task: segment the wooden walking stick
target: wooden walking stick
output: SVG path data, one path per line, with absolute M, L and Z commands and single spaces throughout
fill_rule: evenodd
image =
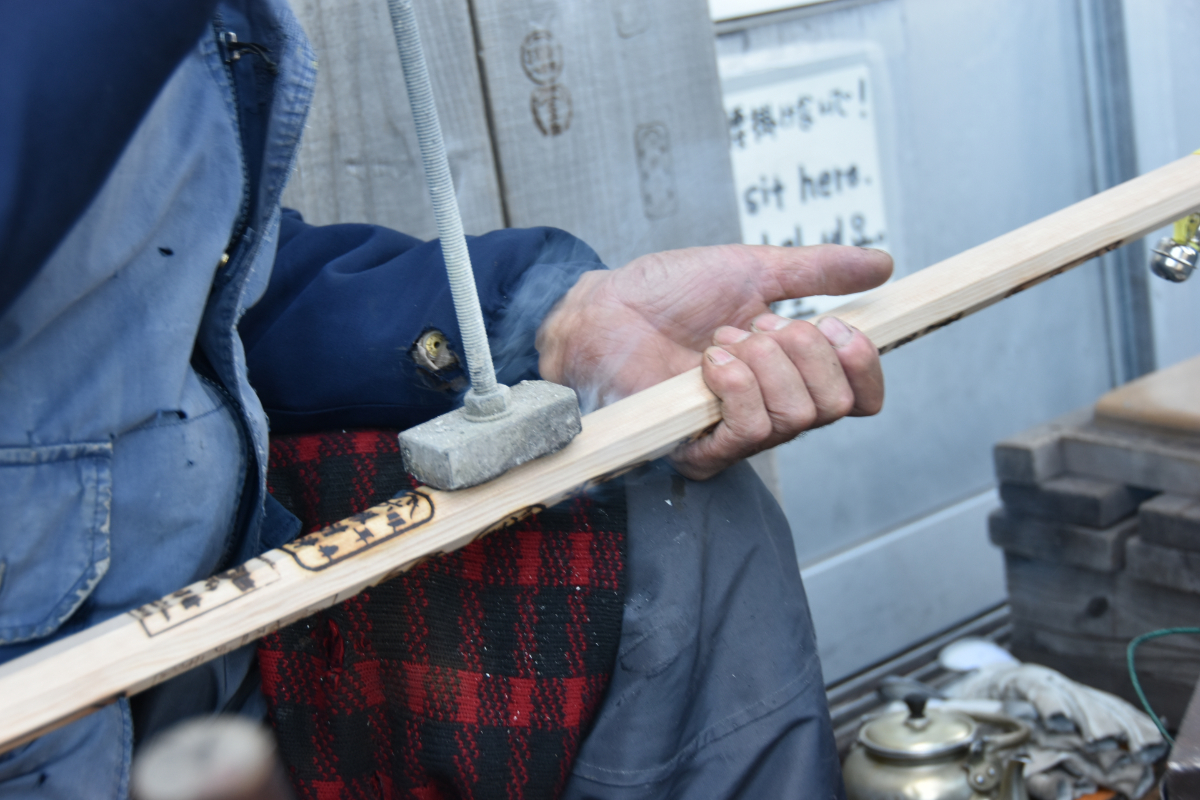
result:
M 626 469 L 671 452 L 677 444 L 710 428 L 720 420 L 720 407 L 697 368 L 584 417 L 582 433 L 562 451 L 518 467 L 487 484 L 451 493 L 421 487 L 230 570 L 0 666 L 0 751 L 10 749 L 121 697 L 140 691 L 393 576 L 434 555 L 450 551 Z M 1200 155 L 1191 155 L 881 288 L 832 312 L 866 333 L 883 353 L 1113 249 L 1200 208 Z

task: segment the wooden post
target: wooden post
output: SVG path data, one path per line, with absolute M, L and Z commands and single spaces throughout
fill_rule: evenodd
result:
M 579 436 L 561 452 L 523 465 L 487 484 L 453 493 L 427 489 L 405 492 L 390 501 L 230 570 L 0 666 L 0 751 L 9 749 L 125 695 L 136 693 L 315 611 L 341 601 L 436 554 L 448 552 L 620 472 L 670 452 L 680 442 L 702 433 L 720 420 L 720 408 L 697 368 L 586 416 Z M 865 333 L 885 352 L 1130 241 L 1200 208 L 1200 156 L 1192 155 L 886 286 L 833 312 Z
M 233 714 L 188 720 L 160 733 L 145 745 L 133 760 L 131 771 L 131 796 L 137 800 L 294 800 L 295 796 L 278 753 L 272 733 L 260 724 Z
M 437 236 L 401 68 L 386 4 L 378 0 L 296 0 L 292 5 L 311 40 L 319 61 L 317 84 L 294 174 L 290 177 L 282 204 L 299 210 L 312 224 L 369 223 L 384 225 L 426 240 Z M 470 234 L 484 234 L 505 224 L 467 0 L 440 0 L 415 3 L 465 229 Z
M 725 114 L 719 88 L 712 23 L 705 0 L 606 0 L 602 2 L 548 3 L 537 0 L 472 0 L 495 146 L 509 221 L 514 226 L 553 225 L 572 232 L 593 247 L 605 262 L 615 268 L 644 253 L 691 246 L 741 241 Z

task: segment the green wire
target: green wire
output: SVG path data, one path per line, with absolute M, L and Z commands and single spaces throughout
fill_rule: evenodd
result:
M 1194 627 L 1179 627 L 1156 630 L 1143 634 L 1133 639 L 1127 647 L 1127 666 L 1134 689 L 1145 711 L 1153 721 L 1164 738 L 1170 745 L 1174 746 L 1174 740 L 1169 734 L 1158 716 L 1152 709 L 1140 684 L 1135 667 L 1135 654 L 1138 647 L 1146 641 L 1153 639 L 1171 635 L 1184 634 L 1200 635 L 1200 628 Z

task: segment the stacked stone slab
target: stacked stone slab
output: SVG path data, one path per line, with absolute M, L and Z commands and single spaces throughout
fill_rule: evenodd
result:
M 991 541 L 1004 550 L 1013 625 L 1012 649 L 1017 658 L 1050 666 L 1080 681 L 1136 701 L 1126 667 L 1125 648 L 1134 636 L 1164 627 L 1200 627 L 1200 392 L 1188 400 L 1197 410 L 1195 431 L 1175 420 L 1170 427 L 1151 414 L 1154 425 L 1140 423 L 1130 401 L 1132 384 L 1106 396 L 1096 407 L 1077 411 L 997 444 L 994 455 L 1003 506 L 989 518 Z M 1179 722 L 1200 672 L 1200 637 L 1179 636 L 1150 641 L 1138 649 L 1138 674 L 1153 706 L 1170 720 Z M 1169 379 L 1181 371 L 1178 366 L 1142 381 Z M 1200 358 L 1182 365 L 1200 376 Z

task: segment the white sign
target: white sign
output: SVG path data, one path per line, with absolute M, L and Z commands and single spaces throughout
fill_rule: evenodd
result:
M 733 166 L 743 237 L 745 243 L 789 246 L 834 243 L 889 249 L 889 242 L 871 70 L 868 62 L 846 63 L 845 59 L 826 68 L 780 70 L 780 78 L 749 81 L 726 81 L 725 104 L 730 133 Z M 847 297 L 816 297 L 782 303 L 776 310 L 796 318 L 819 314 L 845 302 Z
M 775 11 L 819 4 L 829 0 L 709 0 L 710 16 L 715 21 L 745 17 Z

